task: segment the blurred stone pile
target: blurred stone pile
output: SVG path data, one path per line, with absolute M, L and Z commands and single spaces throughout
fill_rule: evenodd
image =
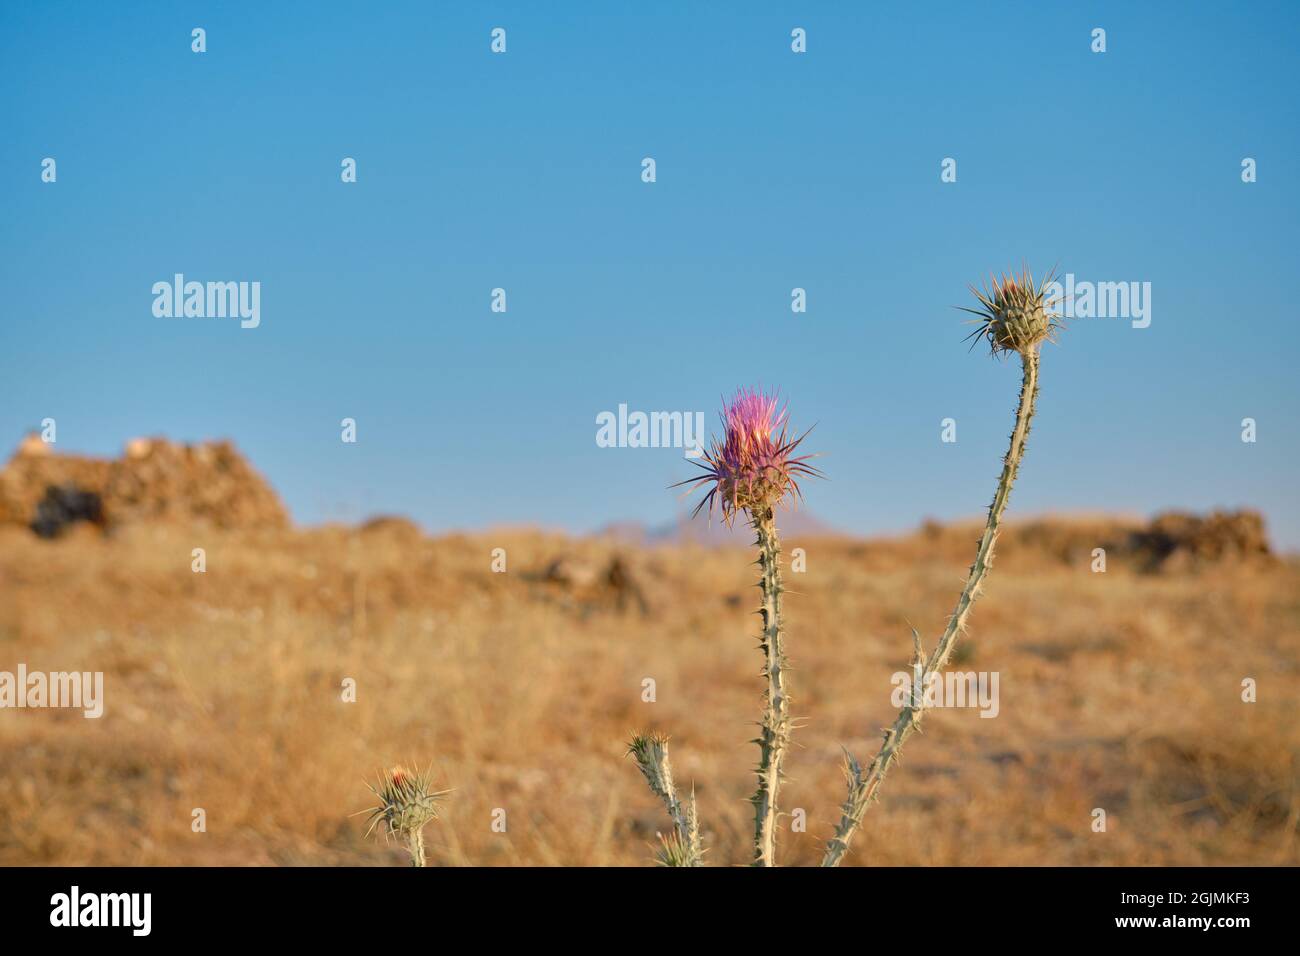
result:
M 998 555 L 1014 561 L 1018 554 L 1031 561 L 1033 556 L 1043 556 L 1062 564 L 1082 567 L 1091 565 L 1094 549 L 1103 548 L 1108 559 L 1140 572 L 1181 572 L 1223 563 L 1269 561 L 1274 559 L 1262 514 L 1245 509 L 1236 511 L 1215 511 L 1202 515 L 1178 511 L 1161 512 L 1148 521 L 1100 516 L 1095 518 L 1050 517 L 1010 523 L 999 540 Z M 944 525 L 928 521 L 920 530 L 920 538 L 932 549 L 955 561 L 962 558 L 978 530 L 970 523 Z
M 539 579 L 570 598 L 575 599 L 589 609 L 610 602 L 621 612 L 634 606 L 643 615 L 649 615 L 651 608 L 639 574 L 635 572 L 626 558 L 615 554 L 603 567 L 572 554 L 566 554 L 551 560 Z
M 1200 565 L 1232 560 L 1268 559 L 1272 554 L 1262 515 L 1255 511 L 1244 510 L 1232 512 L 1216 511 L 1203 517 L 1181 512 L 1166 512 L 1156 516 L 1148 527 L 1130 535 L 1127 544 L 1141 563 L 1148 569 L 1181 570 Z
M 1211 511 L 1201 516 L 1187 511 L 1162 511 L 1151 519 L 1109 515 L 1052 515 L 1010 522 L 998 538 L 997 560 L 1010 566 L 1048 562 L 1071 567 L 1091 567 L 1100 548 L 1110 564 L 1146 574 L 1172 574 L 1228 564 L 1251 564 L 1277 561 L 1261 512 L 1244 509 L 1237 511 Z M 922 525 L 916 535 L 899 539 L 891 544 L 875 544 L 876 558 L 885 563 L 905 561 L 912 547 L 920 543 L 927 558 L 960 563 L 970 561 L 971 546 L 983 530 L 983 522 L 958 522 L 945 525 L 931 520 Z
M 112 460 L 57 454 L 36 435 L 28 436 L 0 473 L 0 524 L 22 524 L 44 537 L 54 537 L 76 522 L 88 522 L 103 527 L 140 521 L 197 522 L 220 528 L 281 528 L 289 526 L 288 515 L 273 489 L 228 441 L 183 445 L 159 438 L 131 440 L 120 458 Z
M 1255 510 L 1215 511 L 1202 515 L 1178 511 L 1161 512 L 1147 522 L 1129 524 L 1114 522 L 1096 528 L 1046 520 L 1031 522 L 1012 532 L 1022 544 L 1048 552 L 1071 564 L 1088 564 L 1094 547 L 1104 548 L 1108 556 L 1142 572 L 1183 572 L 1220 563 L 1271 560 L 1273 556 L 1262 515 Z

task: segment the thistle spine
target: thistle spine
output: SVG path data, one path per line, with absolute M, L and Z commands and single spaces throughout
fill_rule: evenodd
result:
M 1023 376 L 1013 431 L 997 488 L 968 578 L 944 633 L 915 680 L 920 682 L 930 673 L 940 671 L 946 664 L 959 634 L 965 631 L 967 617 L 991 565 L 1002 518 L 1023 457 L 1038 394 L 1039 354 L 1035 343 L 1019 351 L 1023 367 Z M 821 866 L 838 866 L 846 854 L 852 837 L 879 789 L 891 765 L 897 761 L 903 744 L 918 726 L 923 713 L 923 704 L 914 693 L 911 703 L 903 707 L 892 726 L 886 729 L 880 750 L 865 772 L 852 756 L 846 754 L 845 770 L 848 783 L 848 795 L 841 808 L 842 815 L 826 848 Z M 919 661 L 921 647 L 917 638 L 916 648 Z

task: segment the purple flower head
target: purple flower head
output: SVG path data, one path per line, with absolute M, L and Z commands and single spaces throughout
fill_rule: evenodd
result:
M 706 474 L 678 484 L 691 484 L 693 490 L 707 486 L 707 494 L 696 506 L 692 518 L 707 507 L 710 515 L 717 506 L 729 525 L 739 511 L 772 508 L 788 497 L 803 498 L 798 482 L 799 477 L 821 477 L 820 472 L 806 463 L 811 455 L 794 457 L 793 453 L 807 434 L 792 440 L 787 435 L 787 408 L 779 405 L 777 394 L 768 395 L 759 390 L 741 388 L 720 413 L 724 431 L 721 443 L 715 437 L 700 466 Z

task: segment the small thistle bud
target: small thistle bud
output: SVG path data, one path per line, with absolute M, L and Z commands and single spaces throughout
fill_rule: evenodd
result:
M 379 799 L 379 805 L 370 810 L 367 837 L 383 822 L 387 835 L 394 835 L 405 842 L 411 854 L 413 867 L 425 866 L 422 829 L 437 817 L 439 799 L 449 791 L 432 791 L 429 786 L 428 772 L 420 773 L 398 765 L 381 773 L 378 786 L 371 785 L 370 789 Z
M 681 838 L 679 834 L 675 831 L 667 835 L 659 833 L 660 848 L 656 860 L 657 864 L 664 867 L 688 867 L 699 866 L 699 851 Z
M 662 799 L 666 799 L 675 792 L 671 768 L 668 760 L 668 736 L 651 731 L 635 735 L 629 745 L 627 754 L 633 757 L 653 793 Z
M 1054 278 L 1050 273 L 1041 285 L 1036 284 L 1027 266 L 1020 276 L 1004 274 L 1001 279 L 990 275 L 991 287 L 982 291 L 972 286 L 971 290 L 979 301 L 981 309 L 962 309 L 977 316 L 978 327 L 969 337 L 986 338 L 994 355 L 1011 351 L 1025 354 L 1046 340 L 1053 340 L 1058 324 L 1050 311 L 1057 303 L 1046 296 Z

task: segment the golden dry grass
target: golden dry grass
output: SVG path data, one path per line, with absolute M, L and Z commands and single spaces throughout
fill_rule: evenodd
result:
M 16 528 L 0 528 L 0 669 L 104 670 L 107 713 L 98 721 L 65 711 L 0 711 L 0 864 L 402 864 L 402 850 L 362 839 L 365 780 L 395 761 L 433 762 L 436 786 L 455 788 L 427 835 L 431 865 L 646 865 L 664 814 L 623 752 L 631 730 L 652 727 L 669 733 L 678 784 L 696 787 L 710 863 L 742 862 L 751 841 L 752 738 L 760 703 L 752 556 L 742 549 L 621 548 L 613 542 L 518 531 L 427 539 L 396 524 L 365 531 L 337 528 L 255 534 L 137 525 L 106 539 L 89 530 L 49 543 Z M 969 709 L 931 712 L 868 815 L 849 859 L 856 864 L 1296 864 L 1300 797 L 1300 570 L 1292 563 L 1217 566 L 1194 574 L 1090 573 L 1086 560 L 1060 560 L 1012 534 L 1006 537 L 957 666 L 1001 673 L 1001 715 L 990 720 Z M 786 575 L 793 711 L 804 720 L 789 758 L 782 808 L 806 810 L 807 833 L 781 832 L 783 863 L 814 864 L 842 800 L 840 744 L 868 759 L 892 714 L 889 677 L 910 658 L 910 622 L 932 643 L 948 615 L 974 548 L 974 535 L 928 534 L 893 541 L 787 540 L 808 550 L 808 573 Z M 648 617 L 537 579 L 549 560 L 564 553 L 600 564 L 623 553 L 653 605 Z M 490 550 L 507 548 L 508 573 L 489 573 Z M 190 572 L 190 549 L 207 548 L 207 574 Z M 1259 702 L 1241 702 L 1240 681 L 1258 679 Z M 1108 832 L 1091 832 L 1093 807 L 1108 810 Z M 190 832 L 193 807 L 206 809 L 207 833 Z M 343 678 L 356 678 L 359 701 L 341 702 Z M 507 810 L 507 833 L 491 831 L 493 808 Z M 644 677 L 657 681 L 657 703 L 640 700 Z

